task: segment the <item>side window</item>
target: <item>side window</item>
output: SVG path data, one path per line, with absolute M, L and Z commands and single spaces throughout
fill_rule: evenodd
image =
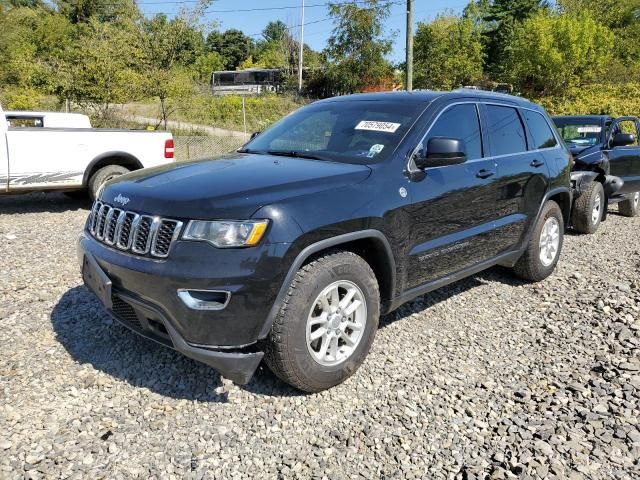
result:
M 532 150 L 553 147 L 557 145 L 557 141 L 549 125 L 542 114 L 529 110 L 523 110 L 522 113 L 530 134 L 529 149 Z
M 504 155 L 518 153 L 527 151 L 526 139 L 523 126 L 516 108 L 491 105 L 486 105 L 487 117 L 487 133 L 489 137 L 493 156 Z
M 426 148 L 429 138 L 442 137 L 455 138 L 463 141 L 466 148 L 467 159 L 470 160 L 482 158 L 482 142 L 478 114 L 475 104 L 460 104 L 447 109 L 437 120 L 430 130 L 423 143 Z

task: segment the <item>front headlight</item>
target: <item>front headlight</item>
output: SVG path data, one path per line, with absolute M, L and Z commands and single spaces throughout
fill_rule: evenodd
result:
M 268 220 L 226 221 L 208 221 L 192 220 L 189 223 L 182 238 L 186 240 L 205 241 L 219 248 L 228 248 L 235 247 L 254 246 L 260 241 L 264 234 L 268 225 Z

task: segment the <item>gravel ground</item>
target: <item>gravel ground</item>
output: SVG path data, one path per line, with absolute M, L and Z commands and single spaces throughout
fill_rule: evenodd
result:
M 367 361 L 349 381 L 327 392 L 304 396 L 281 383 L 263 367 L 249 385 L 241 388 L 221 379 L 212 369 L 134 335 L 113 321 L 81 283 L 74 245 L 87 214 L 87 205 L 55 194 L 0 198 L 0 431 L 0 478 L 134 478 L 383 478 L 558 478 L 581 479 L 640 478 L 640 218 L 628 219 L 613 214 L 593 236 L 568 235 L 557 273 L 540 284 L 522 284 L 502 269 L 493 269 L 418 299 L 385 318 Z

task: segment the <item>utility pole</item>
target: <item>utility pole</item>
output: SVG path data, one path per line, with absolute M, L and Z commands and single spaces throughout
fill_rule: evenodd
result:
M 407 0 L 407 13 L 406 36 L 406 91 L 413 91 L 413 6 L 414 0 Z
M 301 9 L 300 33 L 299 46 L 299 53 L 298 76 L 298 90 L 300 94 L 302 91 L 302 84 L 303 60 L 304 38 L 304 9 L 305 7 L 304 0 L 302 0 Z

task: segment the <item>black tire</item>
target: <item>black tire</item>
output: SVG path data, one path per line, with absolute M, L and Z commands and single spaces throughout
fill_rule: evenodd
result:
M 96 199 L 98 191 L 103 184 L 108 181 L 121 175 L 128 173 L 131 170 L 119 165 L 108 165 L 101 168 L 94 173 L 90 178 L 88 182 L 88 188 L 89 194 L 92 200 Z
M 633 217 L 637 216 L 640 212 L 640 192 L 636 192 L 631 194 L 629 199 L 623 201 L 619 203 L 619 213 L 624 216 L 629 217 Z
M 344 381 L 355 372 L 364 360 L 374 339 L 378 326 L 380 311 L 380 298 L 378 284 L 374 273 L 368 263 L 356 254 L 346 251 L 336 251 L 327 253 L 304 266 L 298 271 L 289 289 L 267 339 L 265 359 L 268 366 L 283 381 L 305 392 L 318 392 L 334 386 Z M 359 288 L 366 306 L 366 321 L 359 340 L 351 355 L 338 364 L 330 366 L 320 364 L 311 354 L 307 341 L 307 320 L 320 294 L 337 281 L 351 282 Z
M 574 202 L 572 214 L 572 225 L 575 230 L 580 233 L 589 234 L 595 233 L 599 226 L 603 215 L 605 200 L 604 190 L 602 184 L 596 181 L 592 181 L 587 188 Z M 594 211 L 596 207 L 596 202 L 599 202 L 598 210 L 600 215 L 596 218 L 593 217 Z
M 546 278 L 554 271 L 560 256 L 562 248 L 564 236 L 564 223 L 561 209 L 555 201 L 548 201 L 544 206 L 539 219 L 535 226 L 529 243 L 525 252 L 513 268 L 515 274 L 521 278 L 528 281 L 537 282 Z M 554 259 L 546 266 L 541 259 L 541 245 L 543 229 L 546 223 L 551 218 L 555 218 L 557 222 L 559 240 Z

